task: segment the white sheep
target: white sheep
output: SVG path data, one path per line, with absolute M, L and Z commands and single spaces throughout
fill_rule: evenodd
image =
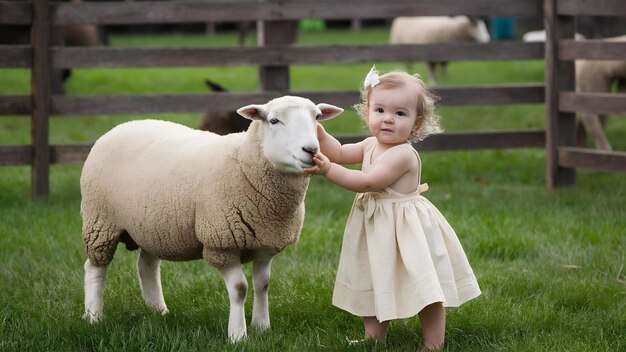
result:
M 108 266 L 119 242 L 131 249 L 141 248 L 137 266 L 143 297 L 148 306 L 163 314 L 168 312 L 162 293 L 159 264 L 161 259 L 179 261 L 203 259 L 218 269 L 224 278 L 230 301 L 228 335 L 232 342 L 246 337 L 244 305 L 248 287 L 241 263 L 252 261 L 254 298 L 251 324 L 261 329 L 269 329 L 268 292 L 271 259 L 274 255 L 298 240 L 304 217 L 304 199 L 310 178 L 302 170 L 313 165 L 312 158 L 319 148 L 316 132 L 316 122 L 336 116 L 344 110 L 329 104 L 315 104 L 306 98 L 286 96 L 271 101 L 264 105 L 249 105 L 239 109 L 238 113 L 253 121 L 247 131 L 223 136 L 165 121 L 149 120 L 130 121 L 117 126 L 96 141 L 84 165 L 81 178 L 83 237 L 88 258 L 84 265 L 85 317 L 91 324 L 100 320 L 103 312 L 103 288 Z
M 490 41 L 490 36 L 484 21 L 463 16 L 456 16 L 452 17 L 444 16 L 432 16 L 430 17 L 399 17 L 394 19 L 391 26 L 389 42 L 392 44 L 426 44 L 460 42 L 473 42 L 486 43 Z M 440 63 L 441 69 L 441 76 L 445 78 L 447 62 L 442 60 L 441 62 L 427 62 L 427 66 L 431 84 L 436 84 L 436 66 Z
M 576 70 L 576 91 L 581 92 L 591 92 L 606 93 L 611 92 L 612 84 L 617 82 L 618 90 L 623 91 L 626 86 L 626 60 L 576 60 L 575 64 Z M 606 122 L 607 116 L 589 113 L 582 113 L 580 116 L 580 122 L 578 125 L 578 140 L 582 143 L 586 137 L 585 130 L 593 135 L 595 143 L 597 149 L 611 150 L 612 148 L 603 131 L 603 126 Z M 606 41 L 626 41 L 626 35 L 615 37 L 602 39 Z
M 546 31 L 544 30 L 533 30 L 535 31 L 530 31 L 525 33 L 522 37 L 522 41 L 525 42 L 545 42 L 546 38 Z M 586 39 L 584 35 L 580 33 L 575 33 L 575 40 L 582 40 Z

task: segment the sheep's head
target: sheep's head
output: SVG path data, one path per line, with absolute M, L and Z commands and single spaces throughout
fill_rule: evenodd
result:
M 262 147 L 264 156 L 275 166 L 282 171 L 292 173 L 301 173 L 303 169 L 314 165 L 312 159 L 319 149 L 319 143 L 317 137 L 316 122 L 332 118 L 344 111 L 340 108 L 329 104 L 320 103 L 316 105 L 308 99 L 292 96 L 284 96 L 273 100 L 263 105 L 249 105 L 236 110 L 239 114 L 248 119 L 261 121 Z
M 484 21 L 479 19 L 474 18 L 470 18 L 471 30 L 471 34 L 475 41 L 481 43 L 486 43 L 490 42 L 490 35 L 488 30 Z

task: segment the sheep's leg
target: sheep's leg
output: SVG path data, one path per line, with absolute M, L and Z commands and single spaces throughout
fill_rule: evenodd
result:
M 254 297 L 252 317 L 252 325 L 262 330 L 266 330 L 270 328 L 270 324 L 268 304 L 268 294 L 272 256 L 267 258 L 256 259 L 253 264 L 253 279 Z
M 87 320 L 92 324 L 97 322 L 102 318 L 103 310 L 103 290 L 107 272 L 107 266 L 98 266 L 92 265 L 89 259 L 84 264 L 85 275 L 84 278 L 85 304 L 85 311 L 83 318 Z
M 427 68 L 430 80 L 430 85 L 434 85 L 433 86 L 437 84 L 436 79 L 436 62 L 427 62 Z
M 142 249 L 137 264 L 138 274 L 142 292 L 145 303 L 150 307 L 163 315 L 169 313 L 163 297 L 160 274 L 160 259 Z
M 448 62 L 446 61 L 442 61 L 441 63 L 440 61 L 441 74 L 440 78 L 444 80 L 444 82 L 447 78 L 447 68 Z
M 587 146 L 587 135 L 584 124 L 583 124 L 581 115 L 578 115 L 576 121 L 576 145 L 577 147 L 586 148 Z
M 598 115 L 592 114 L 582 114 L 581 118 L 586 130 L 593 136 L 595 143 L 596 149 L 603 150 L 613 150 L 609 142 L 604 133 L 603 128 Z
M 224 279 L 229 296 L 230 302 L 230 309 L 228 327 L 228 334 L 231 342 L 236 342 L 246 337 L 247 334 L 244 310 L 244 305 L 247 293 L 248 285 L 240 263 L 236 263 L 219 269 Z

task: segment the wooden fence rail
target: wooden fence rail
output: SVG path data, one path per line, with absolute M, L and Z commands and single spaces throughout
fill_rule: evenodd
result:
M 208 110 L 232 110 L 251 102 L 262 102 L 286 94 L 292 94 L 349 108 L 360 99 L 358 90 L 315 91 L 292 91 L 289 87 L 289 66 L 297 64 L 337 64 L 371 62 L 473 60 L 546 60 L 546 80 L 544 84 L 503 84 L 482 86 L 440 87 L 435 90 L 444 105 L 546 103 L 546 129 L 449 133 L 430 137 L 419 145 L 420 150 L 453 150 L 460 149 L 545 147 L 547 155 L 547 186 L 572 183 L 576 166 L 622 172 L 621 155 L 616 153 L 591 161 L 596 154 L 574 148 L 572 138 L 574 112 L 591 110 L 611 113 L 626 111 L 625 100 L 622 95 L 575 94 L 573 87 L 573 59 L 623 59 L 626 53 L 625 43 L 593 41 L 573 42 L 574 21 L 572 16 L 597 14 L 626 15 L 620 0 L 595 0 L 592 5 L 587 0 L 427 0 L 417 1 L 383 0 L 352 0 L 337 2 L 329 0 L 265 1 L 252 0 L 187 2 L 167 1 L 145 2 L 93 2 L 75 3 L 33 0 L 29 1 L 0 1 L 0 24 L 31 25 L 32 45 L 0 45 L 0 67 L 30 68 L 32 80 L 31 94 L 22 96 L 0 96 L 0 115 L 31 116 L 32 140 L 31 145 L 0 145 L 0 165 L 32 165 L 32 196 L 47 195 L 49 163 L 82 162 L 91 148 L 91 144 L 72 144 L 50 145 L 48 141 L 49 115 L 89 115 L 133 113 L 200 112 Z M 455 15 L 459 14 L 485 16 L 544 16 L 548 37 L 546 43 L 496 42 L 484 44 L 380 45 L 293 45 L 293 21 L 305 18 L 334 19 L 390 18 L 411 15 Z M 64 68 L 177 67 L 208 65 L 226 66 L 247 65 L 258 66 L 260 91 L 251 93 L 163 94 L 139 95 L 76 96 L 52 95 L 50 89 L 51 71 Z M 208 22 L 213 21 L 259 21 L 257 47 L 229 48 L 73 48 L 54 45 L 51 38 L 57 26 L 73 24 L 139 24 Z M 359 140 L 364 136 L 341 136 L 343 142 Z

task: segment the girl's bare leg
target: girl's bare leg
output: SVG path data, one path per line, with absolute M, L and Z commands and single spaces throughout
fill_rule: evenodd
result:
M 442 303 L 438 302 L 427 306 L 418 313 L 422 328 L 424 340 L 424 349 L 428 351 L 439 351 L 443 349 L 445 334 L 445 310 Z
M 364 317 L 365 339 L 370 339 L 374 340 L 383 341 L 386 339 L 388 324 L 389 326 L 389 321 L 379 322 L 375 316 L 370 316 L 368 317 Z

